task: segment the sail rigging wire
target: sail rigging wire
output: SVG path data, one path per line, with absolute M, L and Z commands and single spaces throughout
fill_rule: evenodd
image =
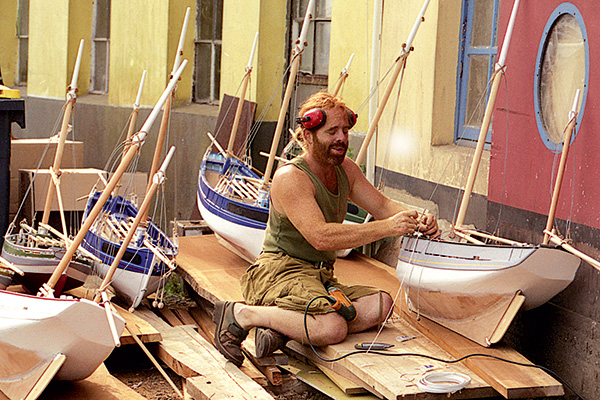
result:
M 30 182 L 12 222 L 10 223 L 5 236 L 11 234 L 13 229 L 16 225 L 16 221 L 20 214 L 24 206 L 25 202 L 29 195 L 33 187 L 35 180 L 43 162 L 52 142 L 52 137 L 56 136 L 57 131 L 58 133 L 58 128 L 61 122 L 68 102 L 65 102 L 56 120 L 55 121 L 55 125 L 51 131 L 51 135 L 45 146 L 43 151 Z M 35 222 L 35 212 L 32 218 Z M 32 223 L 33 226 L 33 220 Z

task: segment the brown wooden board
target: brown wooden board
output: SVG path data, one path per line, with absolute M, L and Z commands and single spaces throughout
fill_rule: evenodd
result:
M 250 264 L 219 245 L 213 234 L 180 238 L 180 251 L 178 257 L 179 272 L 193 289 L 203 297 L 212 302 L 219 300 L 242 300 L 239 279 Z M 481 358 L 470 358 L 466 364 L 472 372 L 477 374 L 496 390 L 507 398 L 526 397 L 539 397 L 559 395 L 563 392 L 562 386 L 548 375 L 534 368 L 522 367 Z M 399 282 L 395 274 L 395 269 L 369 257 L 353 252 L 349 257 L 336 260 L 335 272 L 338 279 L 344 284 L 362 284 L 377 287 L 387 291 L 396 299 L 395 310 L 400 313 L 402 295 Z M 458 357 L 473 353 L 484 352 L 501 357 L 526 361 L 520 354 L 510 347 L 500 344 L 487 349 L 470 340 L 426 319 L 418 321 L 403 313 L 403 318 L 420 329 L 428 336 L 432 346 L 442 348 L 453 357 Z M 343 375 L 350 380 L 351 376 Z
M 390 355 L 386 356 L 375 354 L 355 354 L 332 363 L 319 359 L 310 347 L 302 346 L 295 342 L 291 342 L 288 347 L 317 363 L 333 365 L 334 371 L 348 370 L 364 382 L 365 388 L 376 394 L 380 394 L 386 399 L 400 399 L 406 396 L 417 399 L 437 399 L 441 400 L 447 398 L 447 394 L 432 394 L 421 391 L 416 385 L 417 381 L 429 372 L 453 372 L 465 374 L 471 377 L 471 383 L 459 392 L 453 394 L 451 398 L 462 399 L 478 399 L 497 396 L 496 392 L 485 382 L 465 366 L 459 363 L 450 365 L 422 357 L 408 356 L 391 356 L 405 353 L 422 354 L 442 359 L 451 359 L 450 355 L 434 344 L 431 340 L 420 333 L 401 318 L 392 323 L 388 323 L 375 340 L 395 345 L 391 349 L 380 352 Z M 354 344 L 361 342 L 370 342 L 376 338 L 377 332 L 375 330 L 349 335 L 345 341 L 339 344 L 327 346 L 317 350 L 320 356 L 328 360 L 336 358 L 355 351 Z M 402 336 L 416 337 L 404 342 L 400 342 L 396 339 Z
M 247 399 L 273 399 L 270 395 L 258 384 L 225 359 L 213 346 L 189 326 L 172 327 L 158 316 L 146 308 L 140 307 L 138 311 L 141 317 L 154 326 L 161 332 L 163 339 L 160 343 L 157 356 L 179 375 L 187 378 L 186 385 L 187 391 L 197 399 L 207 398 L 214 399 L 224 398 Z
M 133 400 L 144 400 L 145 397 L 137 393 L 112 375 L 110 375 L 103 363 L 91 376 L 83 380 L 77 381 L 52 381 L 40 396 L 38 400 L 58 400 L 62 399 L 77 400 L 120 400 L 124 399 Z

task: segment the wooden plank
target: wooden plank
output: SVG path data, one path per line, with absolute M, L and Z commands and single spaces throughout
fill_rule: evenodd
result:
M 114 303 L 112 304 L 116 309 L 120 316 L 124 318 L 129 329 L 144 343 L 149 343 L 160 342 L 162 338 L 159 332 L 154 327 L 134 313 L 133 313 Z M 87 298 L 88 300 L 92 300 L 95 294 L 95 290 L 88 290 L 84 287 L 80 287 L 69 290 L 66 294 L 81 298 Z M 125 329 L 120 338 L 121 345 L 135 344 L 135 341 L 127 329 Z
M 189 326 L 172 327 L 151 311 L 142 307 L 137 310 L 142 317 L 152 324 L 161 332 L 163 339 L 160 343 L 158 354 L 159 358 L 178 374 L 187 378 L 186 389 L 196 399 L 208 398 L 213 399 L 229 398 L 242 399 L 273 399 L 263 388 L 226 360 L 216 349 Z
M 476 357 L 465 359 L 464 364 L 488 383 L 503 396 L 508 399 L 517 398 L 529 398 L 555 396 L 560 396 L 564 394 L 564 390 L 561 384 L 549 375 L 540 369 L 515 365 L 490 358 Z M 425 318 L 417 320 L 413 312 L 405 312 L 404 317 L 413 326 L 456 358 L 470 354 L 481 353 L 525 364 L 532 364 L 526 358 L 505 344 L 498 344 L 490 348 L 483 347 Z
M 172 308 L 171 311 L 172 311 L 174 315 L 176 315 L 183 325 L 187 325 L 194 326 L 197 328 L 197 323 L 191 315 L 189 311 L 187 309 L 181 308 Z
M 200 236 L 180 238 L 180 250 L 178 261 L 180 273 L 189 284 L 203 297 L 212 302 L 219 300 L 242 300 L 239 279 L 250 264 L 219 245 L 213 234 Z M 467 365 L 493 388 L 506 397 L 539 397 L 560 395 L 564 391 L 558 382 L 542 371 L 532 368 L 522 367 L 485 359 L 473 358 L 468 360 Z M 400 284 L 395 274 L 395 269 L 369 257 L 353 252 L 349 257 L 337 260 L 335 266 L 336 277 L 344 284 L 362 284 L 380 288 L 387 291 L 395 298 L 401 298 Z M 425 334 L 453 357 L 460 357 L 468 354 L 484 352 L 504 358 L 525 360 L 518 352 L 505 345 L 495 346 L 487 349 L 454 332 L 423 318 L 419 321 L 409 314 L 402 314 L 407 321 Z M 396 312 L 401 312 L 401 303 L 397 301 L 395 306 Z
M 335 400 L 355 400 L 358 398 L 355 395 L 345 392 L 325 374 L 316 367 L 307 364 L 295 359 L 291 359 L 289 365 L 283 366 L 284 369 L 291 373 L 303 382 L 323 393 Z M 359 398 L 361 400 L 376 400 L 380 398 L 371 394 L 365 394 L 362 392 Z
M 139 394 L 116 378 L 109 373 L 103 363 L 91 376 L 83 380 L 77 381 L 52 381 L 40 396 L 38 400 L 61 400 L 65 399 L 74 400 L 119 400 L 123 399 L 134 400 L 145 400 L 145 397 Z
M 179 237 L 179 252 L 176 258 L 177 264 L 179 265 L 178 272 L 192 288 L 197 293 L 214 304 L 217 300 L 241 300 L 242 296 L 238 278 L 246 271 L 250 264 L 231 252 L 218 245 L 215 235 L 200 235 L 202 236 Z
M 414 356 L 414 354 L 421 354 L 442 359 L 453 358 L 401 318 L 392 323 L 388 323 L 378 336 L 376 341 L 394 344 L 393 348 L 384 352 L 391 355 L 387 356 L 376 354 L 355 354 L 337 361 L 329 363 L 336 372 L 345 369 L 352 373 L 364 382 L 366 389 L 382 396 L 386 399 L 401 399 L 406 396 L 416 399 L 439 400 L 446 399 L 448 394 L 432 394 L 423 392 L 416 386 L 416 382 L 427 373 L 440 371 L 461 373 L 470 376 L 472 380 L 470 384 L 459 392 L 453 394 L 453 398 L 460 399 L 478 399 L 497 396 L 496 392 L 485 382 L 465 366 L 460 363 L 449 365 L 428 358 Z M 355 351 L 354 344 L 361 342 L 369 342 L 374 340 L 377 332 L 371 331 L 351 335 L 342 343 L 317 349 L 320 356 L 329 360 Z M 328 362 L 321 359 L 308 347 L 300 345 L 296 342 L 291 342 L 288 346 L 314 362 L 321 364 Z M 395 339 L 402 336 L 415 336 L 415 338 L 401 343 Z M 393 354 L 408 354 L 412 356 L 393 356 Z

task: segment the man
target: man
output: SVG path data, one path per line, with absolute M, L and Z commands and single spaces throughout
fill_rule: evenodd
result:
M 438 234 L 437 220 L 430 214 L 420 217 L 415 210 L 408 210 L 380 193 L 364 176 L 358 165 L 346 157 L 349 130 L 356 121 L 356 115 L 339 99 L 321 91 L 308 98 L 300 110 L 295 138 L 303 147 L 304 153 L 277 170 L 271 183 L 269 219 L 262 253 L 242 278 L 241 282 L 245 303 L 220 302 L 216 303 L 214 319 L 216 323 L 215 345 L 226 358 L 239 366 L 244 360 L 240 346 L 252 327 L 256 327 L 256 350 L 259 357 L 269 355 L 290 338 L 303 343 L 307 342 L 304 325 L 304 312 L 308 312 L 307 327 L 310 340 L 313 345 L 320 346 L 342 342 L 348 334 L 365 330 L 384 322 L 394 302 L 389 294 L 367 286 L 343 286 L 333 275 L 334 251 L 357 247 L 390 236 L 401 236 L 419 231 L 427 235 Z M 349 322 L 332 308 L 327 299 L 314 297 L 328 295 L 326 285 L 332 285 L 340 289 L 351 300 L 357 315 L 355 320 Z M 364 224 L 342 224 L 346 213 L 348 198 L 375 217 L 375 221 Z

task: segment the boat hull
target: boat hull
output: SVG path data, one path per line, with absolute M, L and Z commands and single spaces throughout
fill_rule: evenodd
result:
M 13 275 L 13 280 L 18 283 L 22 284 L 30 293 L 37 293 L 40 287 L 47 282 L 60 262 L 65 251 L 63 247 L 51 247 L 47 248 L 33 247 L 22 244 L 27 242 L 26 236 L 31 234 L 27 233 L 21 234 L 6 235 L 2 250 L 2 257 L 24 272 L 23 276 L 16 274 Z M 82 256 L 77 256 L 69 265 L 65 272 L 54 287 L 55 295 L 60 293 L 83 285 L 88 277 L 92 272 L 92 261 Z
M 159 286 L 161 278 L 171 269 L 140 240 L 130 243 L 114 274 L 111 284 L 118 296 L 128 302 L 133 309 L 138 306 L 143 298 L 155 292 Z M 108 199 L 103 209 L 103 214 L 90 229 L 83 239 L 82 246 L 102 261 L 94 263 L 94 273 L 104 278 L 109 270 L 120 247 L 122 242 L 108 237 L 102 233 L 106 225 L 101 218 L 111 218 L 116 224 L 125 223 L 136 217 L 138 211 L 132 203 L 119 196 Z M 177 246 L 154 224 L 149 220 L 143 237 L 162 252 L 167 260 L 173 260 L 178 252 Z M 87 204 L 84 219 L 95 204 L 100 195 L 99 191 L 91 197 Z
M 503 314 L 516 294 L 521 293 L 524 297 L 523 309 L 530 309 L 540 306 L 565 289 L 572 281 L 580 264 L 580 258 L 558 248 L 531 245 L 521 246 L 508 246 L 482 245 L 425 239 L 420 237 L 404 237 L 395 272 L 405 291 L 409 307 L 420 314 L 452 329 L 458 324 L 487 319 L 487 315 L 498 314 L 500 318 L 505 318 Z
M 208 153 L 203 159 L 199 174 L 197 196 L 198 209 L 208 226 L 217 234 L 241 250 L 248 258 L 255 259 L 261 253 L 268 216 L 268 205 L 264 207 L 217 192 L 214 188 L 216 184 L 215 180 L 223 171 L 225 159 L 220 154 Z M 259 179 L 258 175 L 253 172 L 243 164 L 235 160 L 236 174 L 254 179 Z
M 18 365 L 20 360 L 31 360 L 31 363 L 52 359 L 58 354 L 65 354 L 66 360 L 55 376 L 58 380 L 81 380 L 91 375 L 112 351 L 115 345 L 108 321 L 105 309 L 89 300 L 44 298 L 0 290 L 0 344 L 5 357 L 9 353 L 15 364 L 14 371 L 28 366 Z M 117 335 L 121 334 L 125 325 L 124 319 L 113 312 Z M 9 370 L 8 366 L 3 362 L 3 371 Z M 2 376 L 3 380 L 11 376 Z M 18 354 L 24 354 L 21 359 Z

